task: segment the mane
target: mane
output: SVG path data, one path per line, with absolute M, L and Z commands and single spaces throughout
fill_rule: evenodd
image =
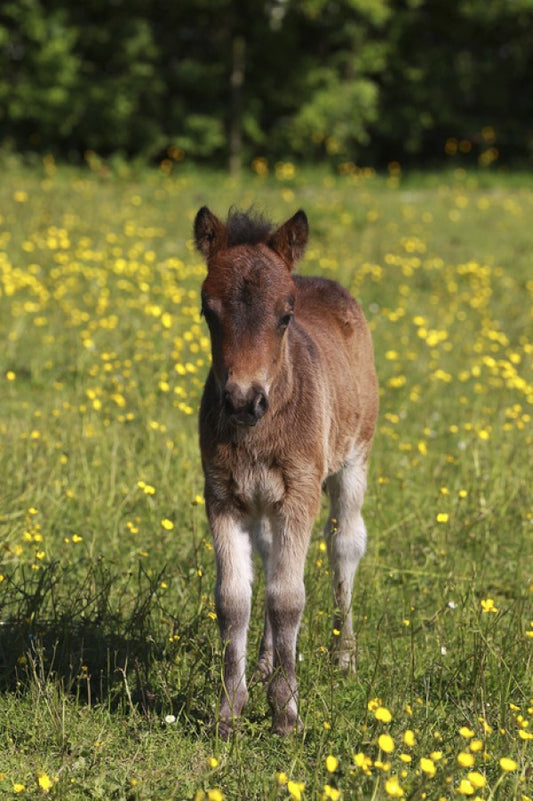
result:
M 227 229 L 228 245 L 229 247 L 246 244 L 255 245 L 268 240 L 272 231 L 273 227 L 272 223 L 267 220 L 259 213 L 252 208 L 246 212 L 235 209 L 230 209 L 226 225 Z

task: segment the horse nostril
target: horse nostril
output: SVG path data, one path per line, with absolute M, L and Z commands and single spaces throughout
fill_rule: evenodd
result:
M 226 414 L 230 415 L 236 412 L 236 407 L 232 393 L 226 389 L 223 394 L 223 403 Z
M 268 409 L 268 400 L 266 396 L 260 391 L 255 398 L 253 404 L 253 412 L 257 420 L 264 416 Z
M 232 382 L 227 384 L 223 392 L 222 401 L 225 414 L 234 422 L 241 425 L 254 426 L 265 414 L 268 409 L 268 399 L 262 387 L 256 386 L 251 387 L 245 392 L 236 383 Z

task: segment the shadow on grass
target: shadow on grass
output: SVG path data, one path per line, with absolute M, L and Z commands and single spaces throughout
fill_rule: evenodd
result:
M 158 593 L 162 574 L 151 576 L 140 565 L 137 575 L 120 576 L 123 587 L 117 591 L 118 577 L 98 559 L 86 572 L 84 579 L 73 588 L 66 569 L 56 564 L 47 565 L 38 571 L 18 571 L 16 579 L 6 575 L 0 586 L 0 692 L 26 692 L 33 687 L 41 689 L 54 684 L 65 695 L 82 703 L 104 705 L 112 711 L 119 709 L 150 718 L 171 712 L 195 727 L 202 728 L 209 720 L 209 696 L 212 692 L 212 677 L 207 666 L 212 657 L 212 646 L 199 632 L 198 614 L 188 618 L 173 614 L 164 608 Z

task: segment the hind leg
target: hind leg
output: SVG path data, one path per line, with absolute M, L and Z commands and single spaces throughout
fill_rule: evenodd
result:
M 355 672 L 356 646 L 353 632 L 351 607 L 354 578 L 360 560 L 365 552 L 366 544 L 366 530 L 361 512 L 366 486 L 366 458 L 356 447 L 341 470 L 327 479 L 326 490 L 330 500 L 330 517 L 325 529 L 325 534 L 332 573 L 333 592 L 335 608 L 333 627 L 335 661 L 344 672 Z
M 254 674 L 254 680 L 264 682 L 269 680 L 272 674 L 273 668 L 273 643 L 272 628 L 267 610 L 265 608 L 264 625 L 264 629 L 260 647 L 258 662 Z M 253 541 L 254 547 L 259 554 L 262 562 L 265 576 L 265 583 L 267 587 L 271 570 L 272 538 L 272 533 L 270 521 L 265 517 L 254 527 L 253 536 Z

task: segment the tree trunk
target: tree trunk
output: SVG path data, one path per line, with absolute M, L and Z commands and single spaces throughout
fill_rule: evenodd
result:
M 232 70 L 230 79 L 231 95 L 231 114 L 229 130 L 229 167 L 231 175 L 236 175 L 240 172 L 242 165 L 242 123 L 243 101 L 243 90 L 245 74 L 245 40 L 243 36 L 235 35 L 232 41 Z

